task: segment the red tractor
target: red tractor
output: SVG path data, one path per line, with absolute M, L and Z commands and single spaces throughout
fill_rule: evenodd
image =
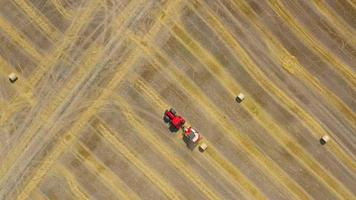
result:
M 186 128 L 184 125 L 186 120 L 182 117 L 177 115 L 175 110 L 172 107 L 170 110 L 166 110 L 164 114 L 164 120 L 166 123 L 170 123 L 170 129 L 172 132 L 176 132 L 182 128 L 183 130 L 183 139 L 186 143 L 189 148 L 193 150 L 199 143 L 202 138 L 201 134 L 196 130 L 191 127 Z M 203 143 L 201 143 L 199 147 L 200 151 L 204 152 L 207 148 L 207 144 Z
M 171 124 L 171 127 L 175 128 L 177 132 L 185 123 L 185 119 L 182 117 L 177 115 L 175 110 L 172 107 L 170 110 L 166 110 L 164 116 L 164 121 Z

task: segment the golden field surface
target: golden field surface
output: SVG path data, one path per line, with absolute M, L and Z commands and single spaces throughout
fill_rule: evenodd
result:
M 309 199 L 323 200 L 332 199 L 356 199 L 356 6 L 355 0 L 0 0 L 0 200 L 47 199 L 69 200 L 88 199 L 108 200 L 125 199 L 190 199 L 194 200 Z M 195 148 L 188 148 L 180 132 L 171 132 L 163 119 L 164 111 L 172 107 L 203 135 L 203 141 L 209 146 L 204 153 Z M 241 92 L 247 97 L 243 102 L 237 104 L 235 97 Z M 7 77 L 13 71 L 19 79 L 12 84 Z M 331 137 L 328 143 L 321 145 L 319 139 L 326 134 Z

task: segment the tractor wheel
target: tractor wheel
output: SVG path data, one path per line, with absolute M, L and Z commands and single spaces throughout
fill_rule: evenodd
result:
M 164 120 L 167 124 L 170 120 L 170 119 L 166 114 L 164 117 Z
M 170 111 L 173 115 L 176 115 L 176 112 L 174 108 L 171 108 Z

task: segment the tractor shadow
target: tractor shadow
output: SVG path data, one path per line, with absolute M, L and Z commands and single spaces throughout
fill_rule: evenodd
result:
M 169 128 L 167 129 L 169 129 L 171 133 L 176 133 L 180 130 L 178 129 L 172 125 L 170 124 Z

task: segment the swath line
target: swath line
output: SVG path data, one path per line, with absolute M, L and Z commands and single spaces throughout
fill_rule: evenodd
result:
M 38 83 L 43 76 L 46 71 L 50 70 L 49 67 L 54 66 L 59 59 L 66 48 L 71 45 L 71 43 L 75 41 L 76 37 L 73 36 L 77 35 L 80 31 L 82 29 L 78 29 L 77 28 L 75 32 L 73 28 L 84 27 L 84 22 L 92 15 L 88 14 L 95 11 L 92 11 L 87 14 L 83 14 L 78 21 L 77 19 L 78 24 L 71 26 L 67 32 L 65 40 L 68 41 L 66 46 L 64 43 L 59 44 L 62 45 L 56 49 L 57 53 L 50 55 L 53 57 L 46 58 L 38 65 L 40 65 L 39 69 L 32 73 L 28 82 L 29 88 L 34 88 Z M 115 24 L 111 25 L 114 29 L 120 27 L 124 27 L 123 23 L 126 24 L 130 18 L 126 17 L 131 13 L 134 13 L 134 9 L 138 9 L 138 5 L 141 6 L 140 1 L 135 1 L 132 3 L 130 3 L 120 15 L 120 16 L 112 22 Z M 23 94 L 30 94 L 30 89 L 23 91 Z M 116 32 L 116 35 L 122 33 L 122 29 L 120 28 L 120 31 Z M 106 46 L 110 46 L 113 41 L 110 41 Z M 14 101 L 18 101 L 20 99 L 15 98 Z M 7 118 L 4 118 L 3 121 L 6 122 Z M 78 23 L 82 21 L 83 23 Z M 10 113 L 9 111 L 5 113 Z M 89 52 L 91 51 L 86 51 Z M 12 107 L 14 106 L 9 106 Z M 12 110 L 15 111 L 17 110 Z
M 315 88 L 315 91 L 321 94 L 325 101 L 332 104 L 345 115 L 346 118 L 353 127 L 356 127 L 356 117 L 354 113 L 341 99 L 336 96 L 316 78 L 312 74 L 305 70 L 295 57 L 290 54 L 279 41 L 275 38 L 271 32 L 267 30 L 256 20 L 252 18 L 247 19 L 254 21 L 253 25 L 264 34 L 266 35 L 271 42 L 267 40 L 263 41 L 267 43 L 269 48 L 273 48 L 270 52 L 276 55 L 277 60 L 281 60 L 283 68 L 292 74 L 294 74 L 296 78 L 300 79 L 304 79 L 306 84 L 308 84 Z M 219 34 L 224 35 L 224 37 L 221 37 L 222 41 L 226 41 L 225 43 L 230 50 L 234 52 L 228 45 L 234 43 L 233 47 L 237 43 L 228 31 L 218 31 Z M 208 11 L 210 16 L 207 18 L 201 17 L 203 21 L 208 21 L 216 26 L 217 25 L 222 28 L 216 30 L 224 29 L 224 25 L 212 14 Z M 208 10 L 212 10 L 203 2 L 201 5 L 205 7 L 207 11 Z M 297 104 L 291 99 L 288 96 L 284 95 L 291 102 L 295 105 Z M 249 11 L 254 12 L 248 5 L 244 5 L 246 9 L 249 9 Z M 323 135 L 318 135 L 315 137 L 319 138 Z M 294 111 L 290 113 L 294 115 Z
M 12 107 L 7 107 L 9 106 L 7 102 L 1 103 L 2 108 L 8 108 L 6 109 L 0 109 L 1 113 L 2 112 L 0 120 L 0 126 L 2 126 L 6 124 L 8 119 L 15 113 L 19 110 L 24 108 L 25 106 L 29 105 L 31 105 L 26 102 L 26 99 L 16 98 L 19 100 L 15 102 L 10 106 Z
M 77 157 L 84 162 L 85 166 L 98 177 L 100 177 L 102 183 L 110 187 L 109 189 L 117 195 L 118 194 L 121 198 L 126 199 L 140 199 L 121 179 L 108 168 L 105 165 L 102 161 L 96 157 L 96 155 L 91 152 L 82 142 L 78 141 L 78 143 L 75 147 L 71 147 L 76 149 L 74 150 L 76 151 L 72 150 L 76 157 Z
M 251 99 L 250 104 L 243 104 L 251 110 L 257 110 L 262 111 L 257 115 L 251 115 L 262 125 L 267 129 L 274 129 L 270 133 L 278 134 L 275 137 L 278 142 L 283 146 L 302 163 L 306 167 L 312 171 L 321 182 L 326 184 L 327 187 L 332 190 L 337 187 L 334 191 L 338 193 L 341 190 L 342 195 L 349 198 L 353 195 L 343 188 L 338 187 L 342 184 L 338 180 L 333 178 L 332 176 L 328 176 L 321 172 L 325 171 L 325 169 L 311 158 L 307 152 L 299 145 L 292 142 L 293 140 L 292 138 L 286 137 L 288 135 L 283 134 L 283 130 L 276 124 L 271 120 L 266 120 L 268 119 L 267 115 L 257 104 L 253 104 Z M 236 91 L 237 86 L 228 75 L 222 70 L 218 73 L 212 73 L 216 76 L 220 75 L 225 77 L 218 78 L 229 91 L 232 96 L 234 95 L 233 91 Z M 189 46 L 191 45 L 196 47 L 192 41 L 190 41 Z M 198 48 L 194 48 L 194 52 L 198 52 Z M 187 34 L 184 38 L 188 38 Z M 349 164 L 351 165 L 351 167 L 356 165 Z M 186 43 L 185 40 L 181 42 Z M 219 27 L 218 25 L 213 27 Z M 223 38 L 226 38 L 225 34 Z M 181 34 L 183 32 L 178 32 Z M 210 71 L 214 72 L 214 70 Z M 216 25 L 216 23 L 213 24 Z
M 205 138 L 204 141 L 209 146 L 209 150 L 204 153 L 209 155 L 209 157 L 204 157 L 211 163 L 216 163 L 211 165 L 218 171 L 226 178 L 235 183 L 235 184 L 240 186 L 239 191 L 241 188 L 249 194 L 244 193 L 247 199 L 251 198 L 256 199 L 267 199 L 251 181 L 232 164 L 223 156 L 219 152 L 215 151 L 214 145 Z M 161 96 L 152 88 L 147 85 L 141 78 L 138 78 L 133 84 L 136 90 L 140 91 L 149 102 L 160 110 L 164 110 L 170 107 L 168 104 L 162 100 Z M 223 169 L 224 171 L 220 170 Z
M 43 53 L 36 49 L 33 44 L 32 44 L 25 39 L 24 40 L 24 36 L 15 29 L 13 25 L 9 23 L 1 17 L 0 18 L 0 28 L 15 42 L 34 59 L 37 61 L 41 60 L 43 57 Z
M 354 36 L 355 30 L 354 32 L 353 28 L 343 21 L 339 15 L 335 14 L 333 10 L 331 9 L 330 8 L 325 1 L 321 0 L 311 0 L 312 4 L 316 7 L 329 22 L 335 26 L 332 26 L 339 30 L 344 37 L 344 39 L 349 39 L 354 47 L 356 46 L 356 40 Z
M 44 195 L 46 194 L 43 194 L 40 190 L 39 192 L 39 188 L 35 190 L 31 193 L 30 199 L 33 200 L 50 200 Z
M 6 162 L 0 167 L 0 178 L 3 178 L 10 169 L 14 163 L 15 163 L 34 137 L 41 126 L 47 121 L 47 124 L 51 116 L 61 104 L 63 102 L 69 97 L 67 96 L 73 92 L 73 90 L 78 83 L 82 83 L 86 78 L 86 75 L 96 66 L 94 65 L 100 58 L 103 50 L 98 48 L 94 44 L 89 52 L 93 52 L 93 54 L 88 55 L 84 62 L 77 68 L 79 69 L 76 75 L 68 82 L 64 85 L 64 89 L 57 95 L 55 99 L 51 101 L 49 106 L 42 112 L 41 112 L 39 116 L 35 117 L 36 120 L 26 130 L 23 137 L 17 144 L 5 159 Z M 85 68 L 89 66 L 91 68 Z
M 79 19 L 74 19 L 74 22 L 66 33 L 66 37 L 61 41 L 60 46 L 56 48 L 55 52 L 48 58 L 44 59 L 39 66 L 53 66 L 60 58 L 67 48 L 71 47 L 76 39 L 78 39 L 78 34 L 86 24 L 88 24 L 89 19 L 97 8 L 102 2 L 101 0 L 96 0 L 94 1 L 90 1 L 91 5 L 88 5 L 89 9 L 86 9 L 83 14 L 79 16 Z M 114 29 L 118 28 L 119 26 L 127 22 L 123 21 L 130 18 L 126 17 L 130 15 L 130 10 L 133 14 L 134 12 L 133 8 L 136 8 L 136 6 L 142 4 L 141 0 L 137 0 L 139 1 L 134 1 L 128 5 L 126 9 L 121 13 L 119 17 L 112 22 Z M 34 86 L 39 82 L 45 72 L 46 71 L 41 68 L 31 75 L 30 84 Z
M 108 126 L 103 124 L 102 120 L 100 120 L 100 123 L 95 125 L 96 126 L 92 125 L 95 130 L 106 140 L 113 145 L 113 148 L 121 153 L 123 157 L 129 161 L 129 163 L 133 164 L 135 166 L 154 184 L 170 199 L 185 199 L 183 195 L 178 191 L 174 189 L 174 187 L 164 180 L 164 177 L 163 177 L 155 171 L 149 168 L 147 164 L 137 158 L 115 135 L 112 130 L 109 130 Z
M 73 195 L 79 200 L 89 200 L 88 193 L 87 195 L 85 191 L 82 187 L 81 184 L 77 181 L 75 177 L 68 169 L 61 165 L 57 165 L 55 166 L 56 172 L 57 172 L 63 175 L 67 181 L 69 187 L 72 192 Z
M 285 53 L 286 56 L 283 57 L 282 66 L 290 72 L 292 71 L 292 74 L 297 78 L 314 87 L 314 91 L 315 91 L 320 94 L 321 97 L 327 102 L 335 106 L 343 115 L 353 128 L 356 128 L 356 118 L 355 114 L 342 100 L 326 87 L 316 78 L 306 70 L 305 70 L 295 57 L 286 52 Z M 278 53 L 278 49 L 283 50 L 278 46 L 279 47 L 274 47 L 275 53 Z
M 52 150 L 53 151 L 48 152 L 47 157 L 45 160 L 35 172 L 32 178 L 19 195 L 17 199 L 23 200 L 27 198 L 30 192 L 37 186 L 44 176 L 52 166 L 55 161 L 60 157 L 65 149 L 75 141 L 77 136 L 82 128 L 86 126 L 87 121 L 94 115 L 100 107 L 104 105 L 104 100 L 110 97 L 111 93 L 114 89 L 125 77 L 126 73 L 128 73 L 132 66 L 136 61 L 139 55 L 133 51 L 133 56 L 129 58 L 124 65 L 120 67 L 107 86 L 107 90 L 104 90 L 97 99 L 81 116 L 69 129 L 61 138 L 60 140 Z
M 47 120 L 47 119 L 54 110 L 54 109 L 60 105 L 61 101 L 65 98 L 65 94 L 66 94 L 72 90 L 74 85 L 79 81 L 80 75 L 84 75 L 85 72 L 89 71 L 87 67 L 82 67 L 88 65 L 94 67 L 96 67 L 95 66 L 91 64 L 91 62 L 96 63 L 95 59 L 99 59 L 101 55 L 97 53 L 99 49 L 95 49 L 98 47 L 92 46 L 91 46 L 89 50 L 86 52 L 89 52 L 90 54 L 87 53 L 87 59 L 90 61 L 86 61 L 83 66 L 79 66 L 78 68 L 79 70 L 75 77 L 78 79 L 72 79 L 67 83 L 65 89 L 64 87 L 64 92 L 62 91 L 58 97 L 51 103 L 50 108 L 46 108 L 46 109 L 40 118 L 45 119 L 43 120 L 38 120 L 37 123 L 37 127 L 35 127 L 36 130 L 41 125 L 42 121 Z M 114 20 L 114 27 L 118 26 L 118 25 L 123 23 L 125 24 L 129 21 L 127 21 L 124 23 L 124 19 L 131 19 L 124 15 L 119 15 L 121 16 Z M 130 4 L 126 10 L 121 14 L 132 11 L 132 9 L 137 7 L 138 3 L 138 2 L 133 3 L 135 4 Z M 6 173 L 4 172 L 8 170 L 1 170 L 5 167 L 0 168 L 0 178 L 2 175 L 2 173 Z M 17 148 L 16 151 L 19 152 L 23 148 Z M 122 32 L 121 28 L 117 33 L 121 33 Z M 81 18 L 84 20 L 89 16 Z M 31 136 L 27 137 L 27 138 L 31 138 L 33 136 L 29 137 Z M 16 156 L 13 158 L 15 159 L 18 157 Z M 31 131 L 34 133 L 35 135 L 35 131 Z M 90 55 L 93 53 L 94 53 L 94 55 Z M 107 45 L 110 46 L 110 43 Z M 45 115 L 45 117 L 42 116 Z M 114 41 L 109 41 L 112 42 Z
M 59 1 L 60 0 L 51 0 L 52 3 L 57 10 L 61 15 L 67 19 L 71 19 L 73 16 L 72 12 L 65 8 Z
M 308 30 L 302 28 L 296 21 L 287 11 L 287 10 L 279 0 L 268 0 L 268 3 L 273 10 L 282 18 L 287 22 L 293 31 L 294 32 L 299 36 L 304 43 L 309 44 L 312 48 L 313 51 L 316 52 L 323 57 L 323 58 L 334 66 L 333 69 L 340 73 L 345 77 L 345 81 L 347 81 L 354 89 L 356 86 L 356 76 L 354 72 L 346 65 L 340 60 L 336 57 L 331 55 L 326 49 L 324 45 L 319 42 L 318 40 L 314 40 L 310 35 L 308 31 Z
M 144 135 L 145 139 L 150 143 L 151 143 L 153 148 L 162 155 L 166 159 L 173 164 L 176 169 L 178 170 L 194 184 L 198 187 L 201 192 L 205 195 L 207 199 L 220 199 L 216 192 L 211 188 L 210 183 L 208 187 L 206 182 L 205 182 L 198 176 L 194 173 L 192 173 L 192 169 L 182 161 L 171 155 L 175 155 L 170 150 L 165 144 L 159 142 L 155 135 L 134 115 L 132 110 L 125 100 L 118 96 L 117 96 L 116 100 L 122 111 L 122 113 L 127 119 L 134 129 L 136 129 L 140 134 Z
M 55 51 L 47 57 L 41 60 L 40 65 L 39 63 L 39 68 L 35 73 L 31 74 L 31 77 L 29 81 L 30 85 L 35 86 L 39 81 L 42 77 L 45 72 L 50 68 L 48 67 L 54 66 L 58 61 L 67 48 L 69 48 L 74 42 L 78 37 L 79 32 L 82 30 L 85 25 L 89 23 L 89 19 L 93 14 L 97 8 L 101 1 L 99 0 L 93 0 L 95 1 L 91 1 L 83 13 L 79 14 L 78 13 L 78 18 L 75 18 L 74 21 L 66 32 L 64 38 L 55 49 Z
M 311 116 L 299 106 L 290 98 L 286 95 L 277 87 L 275 87 L 263 73 L 253 62 L 243 50 L 241 46 L 237 43 L 231 35 L 224 32 L 218 32 L 222 35 L 224 35 L 223 40 L 227 40 L 225 44 L 234 44 L 233 47 L 235 51 L 230 50 L 233 52 L 239 52 L 239 55 L 243 56 L 242 62 L 245 62 L 243 66 L 249 73 L 261 86 L 266 88 L 274 93 L 281 101 L 286 104 L 279 104 L 289 111 L 293 115 L 298 117 L 301 119 L 302 123 L 306 124 L 306 128 L 310 130 L 314 137 L 318 139 L 324 135 L 333 135 L 330 130 L 322 128 L 320 124 Z M 271 47 L 271 49 L 275 45 L 279 45 L 278 48 L 274 48 L 272 52 L 282 52 L 282 56 L 278 58 L 283 60 L 282 63 L 286 70 L 292 73 L 304 73 L 300 67 L 300 69 L 293 66 L 297 63 L 289 60 L 285 60 L 285 58 L 289 58 L 290 55 L 287 50 L 284 49 L 269 32 L 261 27 L 256 27 L 260 30 L 267 35 L 270 40 L 274 42 Z M 356 167 L 356 165 L 340 147 L 336 144 L 333 144 L 334 148 L 339 150 L 332 152 L 343 161 L 345 165 L 353 169 Z M 224 27 L 217 19 L 214 20 L 209 18 L 210 22 L 214 24 L 214 27 Z M 318 80 L 315 80 L 315 87 L 319 87 Z M 330 98 L 333 99 L 333 94 L 329 92 Z M 306 73 L 302 76 L 308 76 Z M 259 24 L 258 21 L 254 23 Z M 321 91 L 321 88 L 317 89 Z M 325 93 L 329 93 L 326 90 Z
M 126 63 L 125 67 L 120 68 L 119 71 L 124 71 L 124 72 L 128 71 L 127 64 L 133 64 L 134 61 L 135 63 L 136 56 L 138 56 L 139 55 L 129 56 L 129 60 L 126 61 L 129 63 Z M 64 99 L 65 97 L 65 95 L 59 95 L 56 99 L 59 101 L 58 99 Z M 79 70 L 82 70 L 83 72 L 88 69 L 86 68 L 82 67 L 84 68 L 79 68 Z M 120 76 L 115 77 L 119 79 L 116 80 L 121 80 L 122 76 L 121 75 L 123 74 L 120 74 Z M 86 64 L 93 67 L 95 67 L 95 66 L 89 63 Z M 56 103 L 52 104 L 50 105 L 54 107 L 56 106 Z M 96 59 L 95 57 L 93 58 L 92 56 L 92 58 L 95 62 L 96 64 Z M 95 104 L 103 105 L 101 103 L 95 102 Z M 65 88 L 66 90 L 70 92 L 71 89 Z M 26 196 L 26 192 L 21 194 L 24 196 Z M 52 113 L 50 112 L 48 112 L 48 110 L 47 108 L 47 114 L 50 115 L 48 113 Z M 39 182 L 35 181 L 35 185 L 36 184 Z M 98 59 L 100 56 L 100 54 L 98 54 Z M 44 118 L 42 119 L 46 120 L 48 119 Z M 37 122 L 41 122 L 39 119 Z M 137 2 L 135 2 L 136 4 L 134 5 L 137 5 Z M 41 174 L 37 176 L 42 176 Z M 120 16 L 119 19 L 122 19 Z M 43 113 L 46 114 L 46 111 Z M 109 47 L 113 47 L 111 46 L 109 45 Z M 114 84 L 115 82 L 111 83 Z M 54 123 L 56 122 L 51 121 Z M 54 154 L 57 153 L 56 151 Z M 122 31 L 118 32 L 121 33 L 121 32 Z M 93 48 L 95 47 L 93 46 L 92 46 Z M 63 93 L 64 92 L 60 93 L 63 94 Z M 41 117 L 43 115 L 42 113 Z M 15 149 L 18 150 L 18 149 L 19 148 Z M 44 167 L 49 167 L 47 166 L 46 166 Z M 29 186 L 28 186 L 29 188 L 31 187 Z M 116 20 L 115 22 L 117 22 Z M 77 76 L 76 78 L 78 78 Z M 96 107 L 95 109 L 97 109 Z M 16 159 L 15 157 L 14 159 Z M 2 172 L 1 170 L 0 172 Z M 109 59 L 109 56 L 108 57 Z M 34 134 L 34 131 L 33 132 Z
M 240 132 L 232 123 L 228 121 L 221 121 L 224 117 L 223 113 L 212 103 L 192 81 L 186 79 L 184 74 L 182 73 L 174 67 L 170 67 L 170 69 L 166 69 L 167 62 L 164 59 L 159 50 L 151 50 L 155 47 L 150 47 L 147 45 L 140 45 L 144 52 L 153 57 L 159 57 L 154 60 L 153 67 L 166 72 L 164 73 L 174 79 L 183 86 L 183 89 L 189 93 L 191 97 L 203 107 L 204 107 L 207 112 L 223 129 L 225 133 L 228 133 L 227 137 L 231 137 L 231 141 L 235 146 L 244 148 L 245 151 L 250 153 L 255 159 L 254 162 L 260 162 L 255 165 L 259 166 L 269 172 L 267 173 L 279 180 L 286 188 L 289 192 L 289 187 L 293 188 L 294 191 L 299 194 L 300 198 L 305 199 L 310 199 L 308 194 L 293 180 L 285 177 L 289 177 L 282 169 L 269 158 L 265 157 L 264 155 L 245 134 L 235 134 Z M 158 55 L 155 56 L 150 52 L 154 52 Z M 147 41 L 151 41 L 148 38 Z M 140 42 L 137 43 L 141 44 Z
M 77 38 L 78 34 L 87 23 L 100 2 L 100 0 L 96 0 L 90 2 L 89 8 L 85 10 L 82 14 L 78 14 L 74 21 L 65 33 L 65 37 L 63 39 L 51 54 L 45 57 L 41 56 L 40 62 L 37 67 L 38 69 L 32 73 L 27 84 L 31 86 L 27 91 L 24 91 L 26 94 L 32 92 L 29 90 L 35 87 L 46 72 L 51 70 L 49 69 L 54 66 L 58 62 L 65 51 L 65 49 L 69 48 L 74 42 Z
M 56 27 L 55 27 L 48 21 L 46 17 L 44 17 L 42 13 L 40 13 L 37 9 L 30 5 L 29 6 L 29 2 L 25 0 L 14 0 L 14 1 L 27 15 L 27 16 L 39 26 L 49 38 L 52 42 L 54 41 L 58 41 L 62 34 L 62 33 L 59 32 Z
M 191 81 L 185 80 L 184 75 L 174 68 L 171 68 L 171 70 L 166 70 L 164 66 L 168 63 L 164 63 L 163 65 L 156 60 L 152 60 L 154 61 L 153 66 L 159 70 L 163 70 L 166 74 L 176 78 L 183 86 L 189 86 L 190 89 L 194 87 L 194 92 L 187 92 L 194 95 L 192 96 L 196 96 L 199 92 L 200 96 L 204 95 L 193 85 L 191 85 Z M 151 50 L 154 46 L 150 47 L 150 45 L 146 42 L 152 40 L 147 36 L 154 35 L 150 31 L 143 40 L 135 38 L 132 34 L 131 39 L 135 41 L 148 55 L 152 55 L 152 57 L 156 57 L 151 53 L 156 51 L 159 60 L 163 61 L 163 56 L 159 49 Z M 288 182 L 283 178 L 281 182 L 294 188 L 300 192 L 300 196 L 304 196 L 304 199 L 309 199 L 308 195 L 300 188 L 300 186 L 295 184 L 294 180 L 288 180 Z M 274 172 L 278 172 L 287 175 L 283 171 L 278 168 L 278 166 L 271 162 L 270 168 L 267 168 L 267 172 L 269 170 L 271 175 L 275 175 Z M 217 114 L 214 109 L 210 116 L 220 116 L 222 120 L 223 116 L 221 113 Z M 258 151 L 254 151 L 265 160 L 266 163 L 271 161 L 267 159 Z M 252 142 L 250 141 L 246 145 L 248 146 L 247 150 L 252 149 Z M 230 124 L 227 132 L 235 128 Z M 154 27 L 156 28 L 152 28 L 152 32 L 155 31 L 159 31 L 158 27 Z M 210 104 L 211 105 L 207 105 L 208 110 L 211 110 L 212 105 L 210 101 Z M 221 122 L 218 117 L 217 121 L 223 124 L 226 124 L 226 122 Z M 196 99 L 196 102 L 202 102 L 200 97 L 199 99 Z M 160 19 L 163 24 L 165 19 Z M 205 98 L 205 101 L 209 101 L 209 100 Z M 232 132 L 231 135 L 236 136 Z M 283 176 L 280 174 L 278 178 Z M 237 146 L 241 146 L 240 144 L 236 145 Z M 264 167 L 264 164 L 260 165 Z M 252 153 L 250 154 L 257 155 Z M 242 139 L 245 140 L 247 139 Z

